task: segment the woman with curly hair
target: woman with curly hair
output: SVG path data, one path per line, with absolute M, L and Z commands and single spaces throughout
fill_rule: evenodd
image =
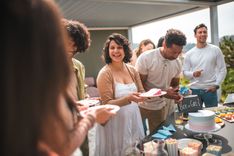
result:
M 140 112 L 137 103 L 144 100 L 139 94 L 144 91 L 139 75 L 136 71 L 133 66 L 126 64 L 126 63 L 130 62 L 131 55 L 131 51 L 128 40 L 124 36 L 120 34 L 114 33 L 108 37 L 103 49 L 103 57 L 106 63 L 106 64 L 100 71 L 97 78 L 97 86 L 100 93 L 103 104 L 112 104 L 120 106 L 120 109 L 114 117 L 110 119 L 108 123 L 104 126 L 97 125 L 96 147 L 95 156 L 120 156 L 125 155 L 125 150 L 138 140 L 144 138 L 144 132 Z

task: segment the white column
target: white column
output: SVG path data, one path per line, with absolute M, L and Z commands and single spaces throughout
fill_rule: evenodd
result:
M 128 30 L 128 39 L 131 44 L 130 43 L 131 47 L 133 47 L 133 43 L 132 34 L 132 27 L 129 27 Z
M 219 46 L 219 41 L 218 26 L 218 15 L 217 6 L 210 6 L 210 18 L 211 34 L 211 40 L 212 44 Z
M 219 40 L 218 25 L 218 13 L 217 6 L 210 6 L 210 20 L 211 32 L 210 36 L 211 34 L 211 43 L 215 45 L 219 46 Z M 222 89 L 221 90 L 221 86 L 220 85 L 220 89 L 217 90 L 218 100 L 219 101 L 220 101 Z

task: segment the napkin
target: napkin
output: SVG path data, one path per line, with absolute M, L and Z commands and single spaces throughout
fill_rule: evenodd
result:
M 166 139 L 168 136 L 163 135 L 159 133 L 156 133 L 152 135 L 153 138 L 162 139 Z
M 153 138 L 162 139 L 166 139 L 173 135 L 172 132 L 176 132 L 176 131 L 173 125 L 171 124 L 168 126 L 163 126 L 161 130 L 160 128 L 156 133 L 152 135 Z
M 166 127 L 164 126 L 163 125 L 163 129 L 166 130 L 173 132 L 177 132 L 176 131 L 175 127 L 171 124 L 170 125 Z
M 170 131 L 166 130 L 158 130 L 158 134 L 159 133 L 168 137 L 173 135 L 172 134 Z

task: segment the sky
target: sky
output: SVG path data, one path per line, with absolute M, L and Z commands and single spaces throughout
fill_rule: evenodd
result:
M 165 34 L 167 29 L 173 28 L 181 30 L 186 36 L 187 38 L 187 43 L 195 43 L 196 41 L 194 37 L 194 35 L 193 30 L 195 26 L 201 23 L 204 23 L 208 28 L 208 36 L 210 33 L 210 16 L 209 9 L 205 9 L 198 11 L 179 16 L 159 21 L 146 24 L 133 27 L 132 30 L 132 42 L 135 43 L 140 43 L 141 40 L 149 38 L 150 39 L 156 44 L 157 44 L 159 38 Z M 219 37 L 222 37 L 228 35 L 234 35 L 234 2 L 224 4 L 218 6 L 218 19 Z M 209 35 L 207 42 L 211 42 L 211 39 Z

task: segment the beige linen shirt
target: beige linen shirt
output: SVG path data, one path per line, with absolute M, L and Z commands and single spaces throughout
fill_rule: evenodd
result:
M 164 90 L 169 88 L 172 78 L 176 78 L 180 76 L 181 70 L 182 67 L 180 62 L 178 59 L 174 60 L 170 60 L 166 59 L 161 55 L 160 50 L 159 48 L 151 50 L 145 52 L 138 57 L 135 67 L 138 72 L 143 75 L 148 75 L 145 84 L 146 91 L 152 88 L 158 88 Z M 139 106 L 141 107 L 150 110 L 159 110 L 165 106 L 166 102 L 165 98 L 161 97 L 156 97 L 156 98 L 148 100 L 149 101 L 143 102 L 145 103 Z M 168 102 L 171 100 L 167 100 Z

